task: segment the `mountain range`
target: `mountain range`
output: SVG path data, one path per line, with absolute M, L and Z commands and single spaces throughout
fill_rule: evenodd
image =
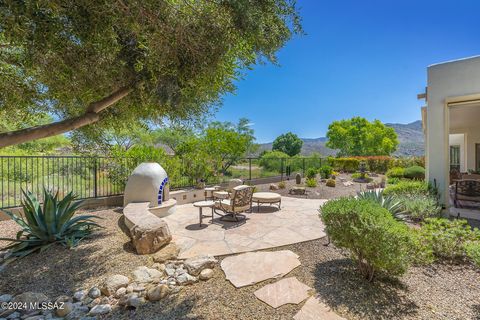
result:
M 408 124 L 392 123 L 386 123 L 385 125 L 393 128 L 397 134 L 399 142 L 397 150 L 394 154 L 396 156 L 424 156 L 424 137 L 421 120 L 418 120 Z M 325 146 L 327 139 L 326 137 L 321 137 L 319 138 L 302 138 L 303 142 L 301 153 L 303 155 L 308 155 L 314 152 L 317 152 L 325 156 L 334 156 L 338 152 Z M 271 150 L 272 146 L 272 142 L 260 144 L 258 152 L 259 153 L 264 150 Z

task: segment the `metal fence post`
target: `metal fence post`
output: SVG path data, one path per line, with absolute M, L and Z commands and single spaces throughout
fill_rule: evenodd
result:
M 98 172 L 97 162 L 97 158 L 95 156 L 94 161 L 94 197 L 97 198 L 98 196 L 98 188 L 97 184 Z
M 249 181 L 253 180 L 252 179 L 252 162 L 251 160 L 253 159 L 249 158 L 248 157 L 249 163 Z
M 282 158 L 281 159 L 281 181 L 283 181 L 284 163 L 284 160 L 286 159 Z
M 302 172 L 302 176 L 305 177 L 305 158 L 302 158 L 302 170 L 303 168 Z

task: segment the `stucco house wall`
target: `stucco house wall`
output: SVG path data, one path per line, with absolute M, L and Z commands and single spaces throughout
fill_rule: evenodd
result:
M 426 144 L 426 151 L 427 179 L 432 183 L 435 179 L 441 192 L 442 199 L 446 205 L 447 203 L 445 195 L 448 194 L 449 160 L 449 124 L 448 103 L 454 101 L 460 101 L 476 97 L 480 98 L 480 56 L 465 59 L 442 63 L 429 66 L 427 70 L 428 82 L 427 98 L 426 135 L 428 141 Z

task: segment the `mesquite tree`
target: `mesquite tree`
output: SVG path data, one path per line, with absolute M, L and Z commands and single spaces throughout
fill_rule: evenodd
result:
M 234 81 L 242 77 L 242 70 L 262 61 L 276 62 L 275 53 L 296 33 L 302 32 L 294 0 L 152 0 L 134 1 L 124 0 L 110 1 L 88 0 L 7 0 L 0 2 L 0 116 L 16 124 L 16 130 L 0 133 L 0 148 L 59 134 L 94 123 L 126 123 L 140 120 L 158 120 L 163 117 L 186 118 L 201 114 L 218 105 L 223 94 L 234 90 Z M 56 121 L 45 125 L 31 127 L 28 120 L 36 115 L 47 113 L 53 115 Z

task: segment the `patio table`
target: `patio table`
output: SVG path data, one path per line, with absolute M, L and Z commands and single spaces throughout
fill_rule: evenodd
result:
M 203 212 L 203 208 L 211 208 L 211 213 L 212 221 L 213 223 L 214 215 L 214 205 L 215 205 L 214 201 L 208 200 L 204 201 L 200 201 L 193 203 L 193 206 L 199 208 L 199 226 L 203 225 L 202 224 L 203 218 L 204 217 Z
M 214 195 L 212 194 L 220 189 L 220 186 L 213 186 L 211 187 L 206 187 L 204 190 L 205 201 L 206 200 L 214 200 Z

